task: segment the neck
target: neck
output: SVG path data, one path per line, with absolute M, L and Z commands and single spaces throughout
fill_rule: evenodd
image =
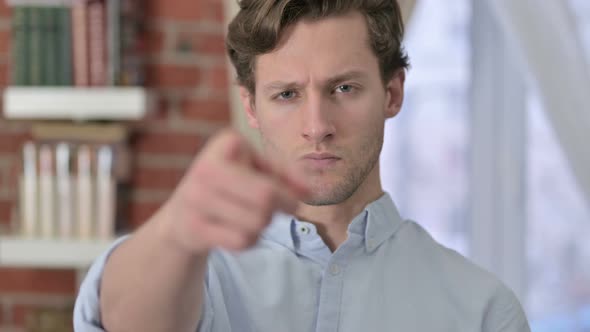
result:
M 320 236 L 332 252 L 335 251 L 347 238 L 347 233 L 348 227 L 354 217 L 355 217 L 370 203 L 376 200 L 383 195 L 379 174 L 379 168 L 377 164 L 366 179 L 350 197 L 344 201 L 334 205 L 314 206 L 301 203 L 297 211 L 296 215 L 298 219 L 307 221 L 313 223 L 316 227 Z

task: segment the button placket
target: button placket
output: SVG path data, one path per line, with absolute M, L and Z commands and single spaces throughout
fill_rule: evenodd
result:
M 350 238 L 333 253 L 326 267 L 324 277 L 321 284 L 320 293 L 320 305 L 318 309 L 318 318 L 316 331 L 323 331 L 334 332 L 338 331 L 340 322 L 340 317 L 342 309 L 342 303 L 341 303 L 345 274 L 346 267 L 350 258 L 355 250 L 360 249 Z
M 373 250 L 375 247 L 375 241 L 373 236 L 371 236 L 367 241 L 367 249 L 369 250 Z
M 341 271 L 341 267 L 338 264 L 334 263 L 330 265 L 329 270 L 331 275 L 335 276 L 339 275 Z

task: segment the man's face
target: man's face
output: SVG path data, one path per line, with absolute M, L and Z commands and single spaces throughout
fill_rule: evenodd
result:
M 324 205 L 335 204 L 345 201 L 370 177 L 378 185 L 379 177 L 377 164 L 383 142 L 384 120 L 398 113 L 402 98 L 403 72 L 399 73 L 385 88 L 381 79 L 378 60 L 369 46 L 369 38 L 365 18 L 359 13 L 352 13 L 348 15 L 314 21 L 301 21 L 288 30 L 278 48 L 271 53 L 257 57 L 255 77 L 256 85 L 255 101 L 250 100 L 246 93 L 242 92 L 248 113 L 250 124 L 260 130 L 265 156 L 281 165 L 294 166 L 303 171 L 313 194 L 305 203 L 312 205 Z

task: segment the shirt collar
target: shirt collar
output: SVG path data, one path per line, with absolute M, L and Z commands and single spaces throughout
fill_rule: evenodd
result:
M 295 218 L 291 215 L 286 214 L 284 213 L 278 212 L 273 215 L 271 223 L 266 229 L 260 237 L 270 240 L 290 249 L 290 250 L 295 251 L 294 237 L 293 230 L 295 226 Z
M 372 252 L 393 235 L 399 229 L 403 221 L 396 206 L 388 193 L 384 193 L 380 198 L 368 204 L 363 211 L 353 219 L 348 228 L 349 233 L 354 233 L 364 237 L 364 244 L 367 251 Z M 296 218 L 291 215 L 280 213 L 275 213 L 271 223 L 263 233 L 262 237 L 277 243 L 294 251 L 297 238 L 295 229 L 296 225 Z
M 377 248 L 385 241 L 394 235 L 403 223 L 403 220 L 396 206 L 388 193 L 384 193 L 381 197 L 367 206 L 364 211 L 366 215 L 364 233 L 366 251 L 371 252 Z

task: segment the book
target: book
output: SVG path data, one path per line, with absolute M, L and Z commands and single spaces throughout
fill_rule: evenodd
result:
M 140 36 L 142 23 L 142 8 L 141 3 L 137 0 L 126 0 L 121 2 L 121 23 L 120 28 L 121 58 L 119 79 L 118 80 L 120 85 L 143 85 L 145 80 L 143 73 L 143 66 L 144 60 L 141 54 Z
M 41 145 L 39 153 L 39 180 L 40 220 L 41 236 L 45 238 L 50 238 L 55 236 L 55 204 L 54 199 L 55 195 L 54 178 L 55 180 L 54 171 L 53 151 L 50 145 Z
M 81 0 L 72 4 L 71 16 L 72 28 L 73 52 L 74 74 L 74 86 L 89 86 L 90 80 L 88 34 L 88 22 L 87 3 L 85 0 Z
M 88 32 L 90 80 L 90 85 L 95 86 L 101 86 L 106 85 L 107 81 L 106 46 L 105 8 L 105 2 L 100 0 L 93 0 L 88 3 L 87 11 L 88 15 Z
M 42 72 L 41 85 L 53 86 L 57 85 L 58 77 L 58 70 L 57 66 L 58 62 L 58 48 L 57 41 L 58 43 L 57 32 L 57 7 L 44 7 L 40 8 L 41 14 L 41 21 L 40 25 L 42 48 L 41 66 Z
M 30 38 L 29 13 L 30 11 L 28 7 L 15 7 L 12 22 L 12 73 L 11 73 L 13 85 L 28 85 L 29 79 L 29 75 L 28 71 L 29 67 L 29 50 L 28 39 Z
M 68 143 L 61 142 L 56 145 L 56 177 L 57 187 L 58 233 L 61 238 L 71 238 L 73 235 L 73 207 L 71 165 L 71 149 Z
M 113 148 L 107 145 L 103 145 L 98 149 L 97 158 L 96 181 L 97 193 L 96 197 L 97 217 L 97 238 L 107 240 L 114 238 L 115 228 L 115 204 L 116 188 L 115 181 L 113 177 Z
M 88 239 L 92 238 L 94 225 L 93 216 L 93 189 L 91 171 L 91 148 L 87 145 L 82 145 L 78 147 L 77 154 L 77 190 L 76 194 L 77 200 L 77 214 L 76 214 L 78 225 L 78 237 L 82 239 Z
M 107 44 L 106 46 L 108 55 L 107 56 L 108 71 L 107 76 L 107 83 L 112 86 L 119 84 L 118 80 L 121 70 L 121 0 L 110 0 L 106 2 L 107 10 Z
M 143 68 L 144 64 L 140 34 L 143 28 L 143 2 L 136 0 L 78 0 L 69 2 L 69 6 L 58 3 L 43 5 L 15 6 L 12 24 L 12 66 L 11 79 L 14 85 L 87 86 L 142 85 L 145 81 Z
M 57 49 L 57 65 L 56 63 L 57 71 L 57 85 L 64 86 L 69 86 L 73 84 L 73 67 L 72 60 L 73 62 L 72 51 L 72 29 L 70 8 L 66 7 L 58 7 L 56 15 L 57 17 L 56 25 Z
M 43 38 L 42 40 L 43 33 L 41 28 L 44 14 L 42 8 L 38 7 L 31 7 L 29 14 L 29 37 L 28 42 L 29 52 L 27 53 L 29 65 L 29 76 L 28 83 L 31 85 L 38 86 L 42 84 L 43 78 L 43 73 L 42 69 L 43 63 L 43 52 L 42 48 L 43 44 Z
M 22 226 L 21 231 L 23 236 L 28 237 L 33 237 L 37 234 L 38 228 L 38 192 L 37 159 L 37 150 L 36 145 L 32 142 L 26 142 L 23 147 L 23 167 L 21 179 L 21 187 L 20 203 L 21 209 L 20 213 Z

